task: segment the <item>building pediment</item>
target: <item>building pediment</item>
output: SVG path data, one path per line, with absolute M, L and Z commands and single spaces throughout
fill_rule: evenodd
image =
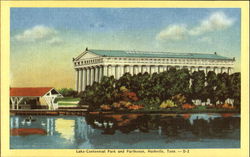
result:
M 88 51 L 84 51 L 84 52 L 79 55 L 79 56 L 74 59 L 74 61 L 76 61 L 88 59 L 99 57 L 101 56 Z

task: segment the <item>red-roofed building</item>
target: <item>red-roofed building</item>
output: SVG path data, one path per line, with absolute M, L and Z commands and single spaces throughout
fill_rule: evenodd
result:
M 58 91 L 51 87 L 19 87 L 17 88 L 10 88 L 10 94 L 11 108 L 14 109 L 21 109 L 28 106 L 28 107 L 33 108 L 43 108 L 45 107 L 49 109 L 56 109 L 58 108 L 58 104 L 54 102 L 56 97 L 62 97 L 62 96 Z

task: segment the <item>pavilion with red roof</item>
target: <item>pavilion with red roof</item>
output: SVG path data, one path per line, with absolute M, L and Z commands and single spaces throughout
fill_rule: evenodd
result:
M 10 88 L 10 93 L 11 109 L 13 109 L 13 110 L 22 108 L 21 105 L 22 102 L 26 104 L 28 102 L 25 100 L 31 100 L 31 99 L 36 101 L 36 106 L 37 104 L 42 105 L 46 105 L 49 110 L 54 110 L 58 108 L 58 104 L 54 102 L 57 97 L 62 97 L 62 96 L 58 91 L 51 87 L 16 87 L 14 88 Z

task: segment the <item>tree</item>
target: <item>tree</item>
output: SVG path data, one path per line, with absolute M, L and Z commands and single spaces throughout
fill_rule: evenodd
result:
M 229 98 L 234 100 L 234 105 L 238 108 L 240 108 L 240 102 L 241 98 L 240 100 L 241 94 L 241 77 L 239 72 L 237 73 L 231 74 L 229 77 L 229 83 L 228 81 L 229 86 L 228 91 Z
M 216 100 L 217 98 L 220 102 L 224 103 L 227 98 L 229 98 L 229 89 L 228 91 L 229 87 L 228 85 L 229 75 L 227 73 L 219 73 L 217 76 L 217 86 L 215 90 L 215 94 Z
M 100 83 L 94 82 L 92 86 L 87 86 L 84 92 L 80 95 L 81 97 L 81 99 L 79 103 L 80 107 L 82 105 L 89 105 L 89 110 L 94 110 L 100 108 L 100 105 L 107 104 L 111 104 L 116 101 L 119 97 L 118 91 L 115 87 L 115 83 L 116 81 L 113 76 L 109 77 L 104 76 L 101 81 Z
M 215 94 L 215 90 L 217 87 L 217 76 L 215 72 L 213 71 L 209 71 L 207 75 L 206 80 L 207 84 L 205 88 L 206 88 L 206 92 L 208 93 L 207 98 L 209 98 L 212 104 L 216 104 L 217 99 L 216 98 Z
M 197 71 L 193 72 L 191 77 L 192 79 L 191 92 L 193 93 L 189 96 L 191 96 L 193 100 L 201 99 L 202 95 L 205 85 L 205 75 L 204 71 Z
M 71 88 L 64 88 L 60 89 L 57 91 L 65 97 L 73 97 L 77 96 L 77 91 L 76 91 Z

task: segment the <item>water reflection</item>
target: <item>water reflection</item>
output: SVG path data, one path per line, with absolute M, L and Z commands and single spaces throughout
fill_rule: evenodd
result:
M 140 114 L 118 114 L 114 115 L 87 115 L 86 117 L 74 116 L 34 116 L 35 120 L 28 124 L 27 122 L 23 123 L 26 117 L 27 116 L 11 116 L 10 121 L 10 129 L 21 128 L 37 128 L 46 130 L 46 135 L 37 135 L 27 136 L 20 138 L 16 136 L 11 136 L 11 148 L 53 148 L 82 148 L 86 149 L 97 148 L 165 148 L 178 148 L 187 147 L 184 144 L 190 145 L 190 148 L 200 148 L 213 147 L 217 148 L 230 147 L 239 147 L 240 131 L 240 117 L 236 114 L 231 115 L 209 114 L 156 114 L 152 115 Z M 194 145 L 190 144 L 190 141 L 194 141 Z M 230 143 L 224 142 L 231 139 Z
M 154 130 L 158 130 L 158 135 L 166 135 L 166 137 L 172 137 L 181 136 L 184 134 L 190 133 L 194 136 L 201 137 L 226 137 L 235 130 L 240 128 L 240 117 L 238 116 L 223 117 L 218 114 L 198 114 L 186 115 L 188 114 L 182 115 L 154 115 L 132 114 L 127 115 L 90 115 L 86 116 L 86 120 L 89 125 L 96 129 L 102 130 L 102 134 L 108 134 L 112 135 L 116 133 L 116 131 L 120 131 L 121 133 L 128 134 L 132 132 L 136 132 L 138 131 L 142 133 L 147 133 Z

